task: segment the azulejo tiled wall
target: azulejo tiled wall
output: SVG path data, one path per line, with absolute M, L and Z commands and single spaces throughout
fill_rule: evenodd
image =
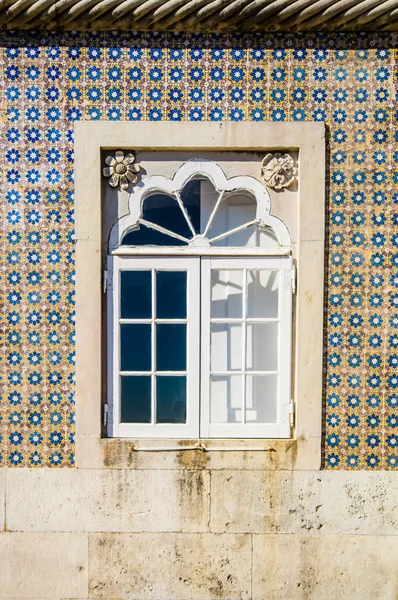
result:
M 326 469 L 392 469 L 398 467 L 398 192 L 398 153 L 395 50 L 390 35 L 308 35 L 252 36 L 165 34 L 78 33 L 38 34 L 1 33 L 1 204 L 3 216 L 1 266 L 3 290 L 2 321 L 1 464 L 16 466 L 73 466 L 74 445 L 74 290 L 73 121 L 78 120 L 186 120 L 323 121 L 329 128 L 326 292 L 324 449 Z

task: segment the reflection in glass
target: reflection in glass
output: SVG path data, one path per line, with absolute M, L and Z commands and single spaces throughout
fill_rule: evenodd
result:
M 142 219 L 152 223 L 188 239 L 192 238 L 192 233 L 177 201 L 176 198 L 163 193 L 155 193 L 148 196 L 144 201 Z M 147 227 L 142 224 L 139 228 L 126 234 L 123 239 L 122 245 L 157 245 L 176 246 L 185 245 L 185 242 L 163 233 Z M 200 228 L 200 180 L 192 180 L 186 184 L 181 193 L 181 199 L 190 218 L 195 231 L 199 232 Z
M 134 319 L 151 318 L 152 309 L 151 302 L 151 271 L 127 270 L 123 270 L 121 273 L 120 305 L 121 304 L 120 310 L 121 318 L 130 318 Z
M 186 423 L 186 376 L 156 376 L 156 423 Z
M 246 423 L 275 423 L 277 420 L 277 390 L 278 380 L 277 375 L 257 375 L 249 376 L 246 377 Z
M 186 324 L 156 324 L 156 371 L 186 371 Z
M 151 371 L 151 324 L 120 324 L 121 371 Z
M 243 297 L 242 293 L 243 279 L 243 270 L 211 270 L 211 318 L 238 318 L 242 317 L 242 307 Z
M 156 317 L 168 319 L 179 318 L 186 318 L 187 312 L 187 275 L 186 271 L 158 271 L 156 274 Z
M 254 220 L 256 216 L 256 204 L 253 197 L 243 192 L 227 193 L 218 208 L 208 234 L 209 240 Z M 255 229 L 249 232 L 246 229 L 215 242 L 214 245 L 219 246 L 257 246 Z M 212 210 L 213 206 L 217 201 L 219 194 L 213 189 L 209 181 L 202 184 L 203 208 L 203 213 L 209 213 L 204 215 L 206 223 L 210 214 L 210 210 L 207 210 L 206 200 Z M 204 197 L 204 190 L 208 191 Z
M 247 303 L 248 317 L 261 318 L 278 318 L 278 312 L 279 278 L 279 272 L 265 269 L 259 270 L 249 270 L 247 274 Z
M 188 182 L 180 192 L 179 197 L 183 206 L 182 211 L 179 203 L 178 196 L 160 192 L 151 193 L 143 200 L 143 212 L 141 218 L 141 223 L 136 224 L 136 228 L 124 235 L 122 245 L 149 245 L 178 246 L 185 245 L 193 236 L 193 232 L 204 234 L 210 240 L 214 239 L 211 245 L 225 247 L 251 247 L 278 248 L 279 242 L 271 228 L 266 227 L 260 228 L 257 216 L 257 205 L 256 200 L 249 192 L 241 191 L 222 193 L 215 189 L 213 184 L 206 178 L 201 179 L 195 178 Z M 156 230 L 146 225 L 150 223 L 167 231 Z M 192 228 L 188 225 L 184 211 L 190 220 Z M 224 235 L 238 228 L 241 229 L 233 234 Z M 173 233 L 186 239 L 173 238 Z M 255 222 L 248 228 L 247 224 Z
M 243 376 L 233 375 L 229 376 L 212 376 L 210 384 L 210 419 L 212 423 L 232 423 L 241 422 L 242 418 L 242 382 Z
M 254 323 L 247 322 L 246 339 L 246 366 L 247 370 L 258 371 L 276 371 L 278 368 L 278 322 Z
M 189 239 L 192 235 L 184 216 L 176 199 L 165 194 L 157 193 L 149 196 L 144 200 L 143 219 Z M 176 246 L 185 245 L 185 242 L 172 237 L 142 225 L 138 229 L 130 232 L 124 236 L 122 245 L 163 245 Z
M 213 323 L 211 326 L 211 370 L 224 372 L 226 371 L 243 370 L 242 359 L 242 324 L 235 324 Z
M 121 376 L 121 423 L 151 423 L 151 376 Z

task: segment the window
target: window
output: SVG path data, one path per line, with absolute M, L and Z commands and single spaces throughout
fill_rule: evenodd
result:
M 108 393 L 109 435 L 116 437 L 180 438 L 217 437 L 236 438 L 291 437 L 289 417 L 291 394 L 292 259 L 289 233 L 281 221 L 270 215 L 270 200 L 266 188 L 253 177 L 240 176 L 227 179 L 216 162 L 193 160 L 182 165 L 171 179 L 163 176 L 149 175 L 133 191 L 129 200 L 129 213 L 115 224 L 110 235 L 108 265 Z
M 237 463 L 252 468 L 307 470 L 319 469 L 321 464 L 323 331 L 325 217 L 325 127 L 323 123 L 222 122 L 129 122 L 84 121 L 75 123 L 76 298 L 76 467 L 81 468 L 158 468 L 160 463 L 178 469 L 193 463 L 181 461 L 185 453 L 175 450 L 193 445 L 187 439 L 117 437 L 117 425 L 112 423 L 114 395 L 106 389 L 116 363 L 108 333 L 117 322 L 116 307 L 108 304 L 112 298 L 112 276 L 108 278 L 107 288 L 111 293 L 104 294 L 102 277 L 108 259 L 156 259 L 158 267 L 161 258 L 200 258 L 201 267 L 206 260 L 227 259 L 234 261 L 253 258 L 281 260 L 283 265 L 289 264 L 291 255 L 298 265 L 296 293 L 293 297 L 293 325 L 291 393 L 294 403 L 294 426 L 286 437 L 267 441 L 256 438 L 206 438 L 205 445 L 208 450 L 206 465 L 210 468 L 236 468 Z M 196 203 L 196 218 L 193 206 L 186 208 L 196 230 L 199 225 L 202 233 L 206 222 L 205 204 L 211 195 L 213 208 L 219 191 L 226 190 L 219 209 L 224 210 L 224 232 L 233 227 L 234 205 L 250 204 L 252 211 L 246 222 L 259 219 L 258 225 L 235 232 L 243 241 L 231 243 L 232 235 L 208 244 L 199 237 L 182 233 L 188 242 L 132 244 L 127 236 L 151 229 L 138 223 L 155 194 L 164 194 L 171 203 L 176 189 L 185 203 L 184 188 L 199 186 L 200 204 Z M 282 192 L 268 191 L 258 181 L 254 189 L 250 175 L 257 179 L 263 158 L 270 152 L 293 152 L 298 165 L 297 186 Z M 135 187 L 132 194 L 112 188 L 102 176 L 105 156 L 119 149 L 126 153 L 133 151 L 146 176 Z M 198 155 L 219 165 L 224 173 L 212 175 L 203 163 L 190 166 Z M 205 426 L 200 411 L 204 402 L 203 384 L 199 382 L 197 431 Z M 216 222 L 206 239 L 217 236 Z M 112 312 L 112 322 L 103 317 L 104 309 Z M 220 448 L 231 449 L 240 448 L 239 452 L 220 452 Z M 159 457 L 161 448 L 175 449 Z M 261 237 L 261 243 L 249 235 L 250 231 Z M 155 217 L 145 212 L 145 218 L 152 223 Z M 205 348 L 202 334 L 200 353 Z M 202 361 L 198 373 L 204 376 Z M 172 226 L 161 221 L 166 230 Z M 107 359 L 108 352 L 112 354 L 110 364 Z

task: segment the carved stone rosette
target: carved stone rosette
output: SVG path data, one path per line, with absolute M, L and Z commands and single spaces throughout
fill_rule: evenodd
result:
M 293 157 L 288 154 L 274 153 L 268 153 L 264 158 L 261 165 L 261 172 L 263 180 L 268 187 L 275 190 L 280 190 L 288 187 L 294 183 L 297 173 L 297 169 Z
M 138 181 L 137 173 L 141 170 L 139 166 L 135 164 L 135 157 L 133 153 L 126 154 L 125 156 L 123 151 L 117 150 L 114 156 L 109 155 L 105 158 L 105 162 L 108 166 L 103 169 L 103 174 L 105 177 L 109 177 L 109 183 L 112 187 L 116 187 L 120 186 L 121 190 L 126 190 L 130 184 L 135 185 Z

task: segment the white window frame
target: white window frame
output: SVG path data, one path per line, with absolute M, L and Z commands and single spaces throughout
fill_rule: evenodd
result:
M 288 257 L 198 257 L 180 258 L 172 255 L 154 258 L 108 256 L 108 276 L 110 280 L 107 308 L 108 334 L 108 405 L 109 415 L 107 432 L 110 437 L 131 438 L 259 438 L 291 438 L 291 426 L 289 414 L 291 399 L 291 362 L 292 348 L 291 344 L 292 314 L 292 259 Z M 246 269 L 263 269 L 279 271 L 278 323 L 279 321 L 277 419 L 275 423 L 210 423 L 210 386 L 211 272 L 212 268 L 227 270 Z M 187 419 L 185 424 L 155 424 L 155 370 L 145 373 L 152 378 L 152 423 L 120 423 L 120 353 L 119 322 L 129 322 L 150 323 L 152 327 L 152 365 L 154 365 L 155 325 L 154 313 L 150 319 L 121 320 L 119 316 L 120 298 L 120 278 L 121 270 L 152 271 L 152 308 L 156 293 L 154 272 L 163 271 L 187 271 L 187 333 L 187 369 L 179 374 L 187 375 Z M 246 357 L 246 346 L 243 342 L 242 349 Z
M 195 257 L 187 258 L 172 257 L 150 258 L 108 256 L 108 272 L 111 284 L 108 294 L 107 316 L 108 326 L 108 363 L 109 367 L 108 386 L 108 408 L 109 412 L 108 433 L 109 437 L 131 437 L 154 438 L 159 437 L 172 438 L 197 437 L 199 426 L 199 393 L 200 389 L 199 372 L 200 315 L 192 290 L 199 289 L 200 283 L 199 259 Z M 186 371 L 177 373 L 187 375 L 186 409 L 186 424 L 155 424 L 155 398 L 156 372 L 153 368 L 155 363 L 156 339 L 156 322 L 160 321 L 154 317 L 154 309 L 156 290 L 154 273 L 161 271 L 187 271 L 187 316 L 185 320 L 187 325 L 187 360 Z M 152 328 L 151 342 L 152 364 L 152 371 L 144 374 L 151 374 L 152 423 L 120 423 L 120 342 L 119 338 L 120 276 L 122 270 L 143 270 L 152 272 L 152 318 L 144 320 L 123 319 L 123 322 L 150 323 Z M 163 318 L 160 322 L 168 322 Z
M 202 257 L 201 263 L 201 414 L 200 435 L 205 438 L 290 438 L 292 431 L 289 415 L 291 400 L 291 369 L 292 347 L 292 259 L 288 257 L 245 257 L 223 258 L 215 257 Z M 278 339 L 278 378 L 277 419 L 275 423 L 211 423 L 210 416 L 210 381 L 211 373 L 210 360 L 211 342 L 210 338 L 211 310 L 211 268 L 227 270 L 242 269 L 267 269 L 279 271 L 279 295 L 278 320 L 280 325 Z M 246 349 L 245 336 L 243 336 L 242 346 L 243 358 L 243 365 L 246 358 Z M 243 399 L 243 410 L 245 407 L 245 385 L 242 389 Z M 243 302 L 246 303 L 246 290 L 243 284 Z M 224 321 L 239 321 L 239 319 L 220 319 Z M 248 371 L 249 375 L 255 374 Z
M 228 179 L 221 168 L 215 161 L 193 159 L 182 164 L 172 178 L 159 175 L 151 175 L 143 178 L 130 194 L 128 206 L 129 212 L 118 220 L 111 229 L 109 240 L 109 251 L 114 254 L 133 255 L 139 254 L 147 256 L 151 254 L 216 255 L 290 255 L 292 250 L 290 233 L 282 221 L 271 214 L 271 202 L 269 193 L 265 186 L 252 176 L 235 176 Z M 181 193 L 185 185 L 192 179 L 198 177 L 208 179 L 219 194 L 218 199 L 203 234 L 196 233 L 181 200 Z M 192 233 L 192 237 L 188 240 L 144 219 L 144 200 L 153 193 L 162 193 L 172 196 L 178 203 Z M 256 214 L 254 219 L 211 239 L 210 227 L 217 211 L 225 196 L 237 192 L 242 192 L 250 195 L 256 202 Z M 279 244 L 274 248 L 250 247 L 219 247 L 211 244 L 242 230 L 254 225 L 262 229 L 271 229 Z M 188 246 L 180 246 L 173 250 L 171 246 L 123 246 L 123 237 L 140 226 L 150 227 L 170 236 L 187 242 Z
M 200 437 L 245 438 L 290 438 L 292 431 L 289 416 L 291 397 L 290 375 L 292 350 L 291 341 L 292 301 L 292 266 L 290 237 L 286 226 L 278 219 L 270 215 L 270 198 L 265 186 L 253 178 L 242 175 L 227 179 L 218 164 L 212 161 L 197 160 L 184 162 L 172 179 L 162 176 L 154 175 L 144 178 L 140 187 L 135 188 L 129 198 L 129 213 L 116 222 L 111 231 L 109 245 L 111 254 L 108 269 L 112 271 L 112 288 L 108 296 L 108 323 L 112 325 L 108 335 L 108 345 L 112 350 L 108 358 L 110 372 L 108 392 L 108 402 L 112 416 L 108 434 L 114 437 L 158 438 Z M 120 423 L 119 361 L 120 357 L 119 336 L 119 274 L 123 264 L 133 269 L 159 269 L 162 259 L 150 257 L 153 252 L 160 252 L 167 269 L 177 268 L 176 265 L 191 265 L 189 278 L 196 281 L 197 298 L 192 291 L 196 289 L 190 282 L 187 290 L 188 308 L 188 322 L 192 320 L 187 336 L 187 424 L 158 424 L 154 423 L 155 409 L 155 373 L 151 372 L 152 384 L 152 424 Z M 210 330 L 211 272 L 212 264 L 224 269 L 271 268 L 280 271 L 279 298 L 279 323 L 277 418 L 276 423 L 210 423 Z M 192 239 L 184 239 L 188 246 L 123 246 L 124 235 L 138 227 L 150 227 L 180 240 L 179 235 L 143 219 L 145 199 L 154 193 L 167 193 L 175 198 L 192 234 Z M 196 233 L 181 199 L 181 191 L 189 180 L 200 175 L 210 180 L 219 194 L 203 234 Z M 227 230 L 211 239 L 211 224 L 226 194 L 239 190 L 249 193 L 256 203 L 256 218 L 234 229 Z M 276 247 L 221 247 L 211 244 L 237 231 L 241 231 L 254 224 L 272 229 L 279 243 Z M 198 258 L 180 259 L 173 258 L 176 252 L 188 256 L 193 254 Z M 245 406 L 245 389 L 242 393 L 243 409 Z M 246 344 L 244 339 L 243 352 L 246 357 Z M 152 294 L 156 293 L 152 277 Z M 154 364 L 154 355 L 152 350 L 152 364 Z M 224 252 L 224 259 L 218 256 Z

